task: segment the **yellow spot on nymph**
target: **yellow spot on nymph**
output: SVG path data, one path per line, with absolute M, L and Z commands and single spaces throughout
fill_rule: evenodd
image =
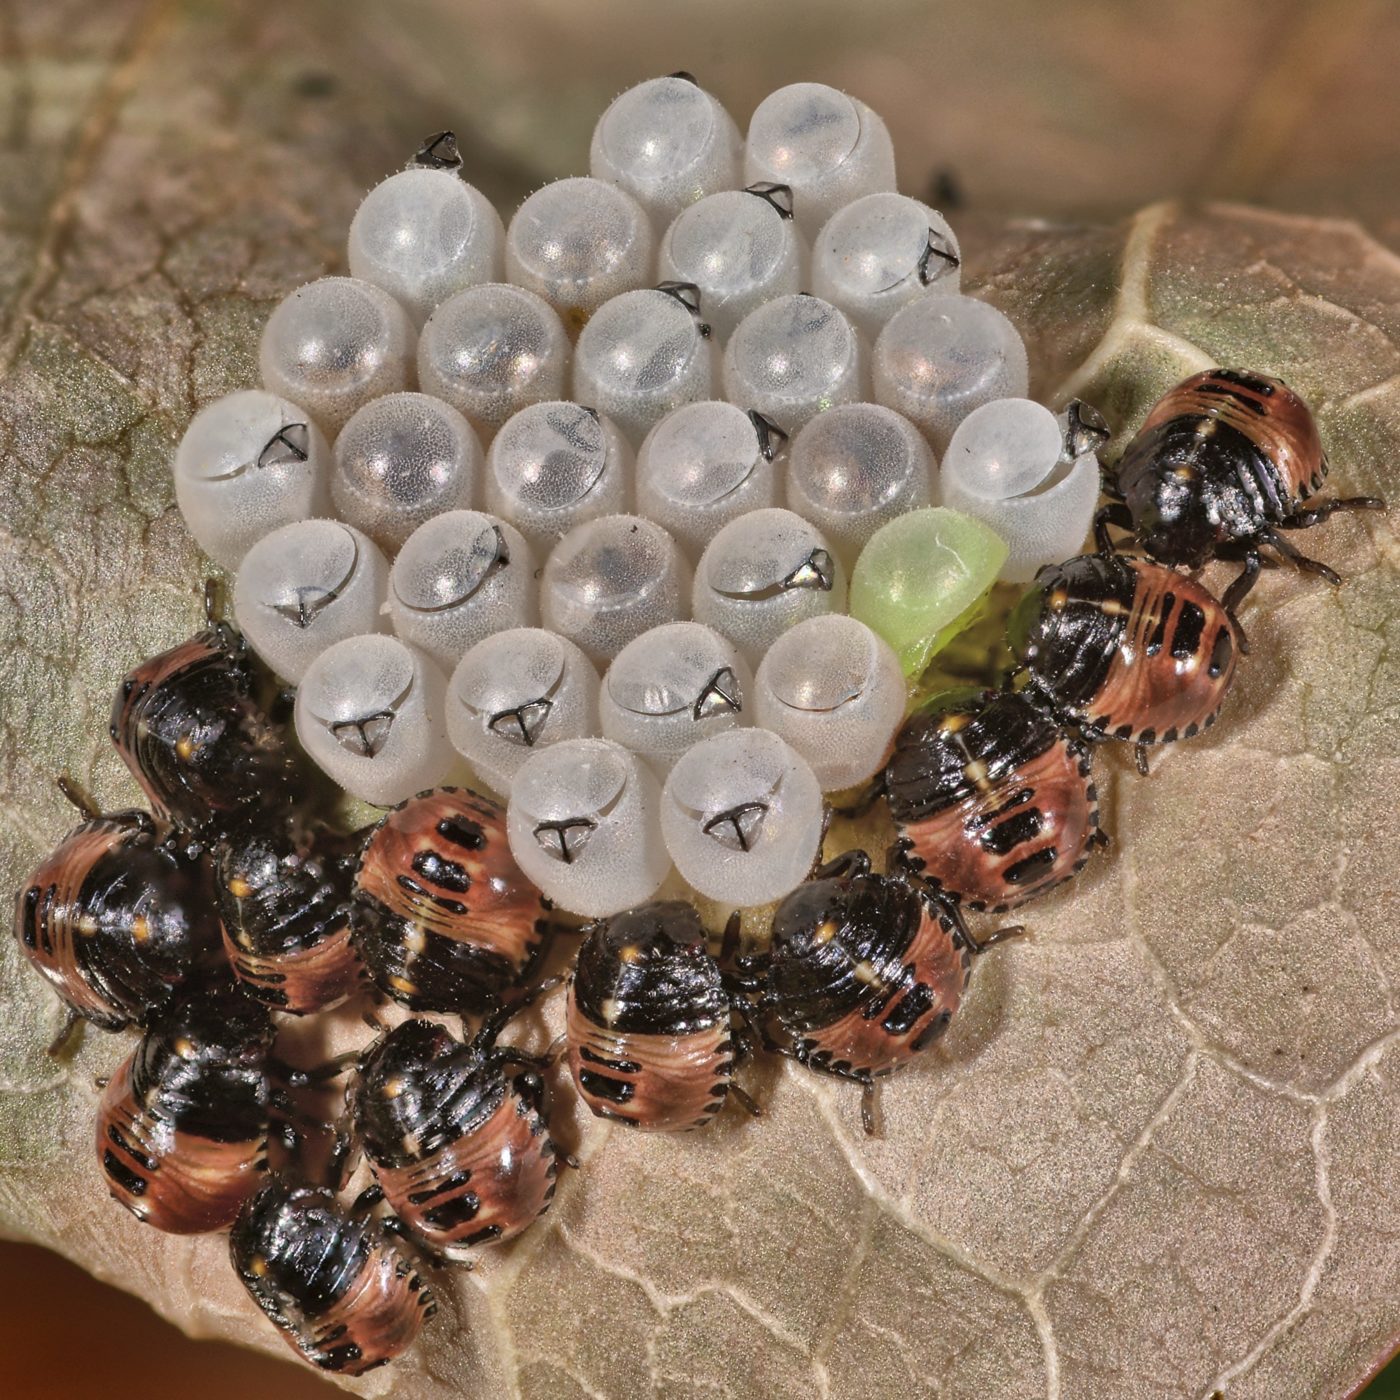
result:
M 94 936 L 98 932 L 99 926 L 95 918 L 85 914 L 78 918 L 75 925 L 78 933 L 83 936 L 88 937 Z
M 134 941 L 138 943 L 145 943 L 150 938 L 150 929 L 148 919 L 143 915 L 137 915 L 132 922 L 131 930 Z
M 964 775 L 968 781 L 980 789 L 984 789 L 990 786 L 988 769 L 985 763 L 979 759 L 968 763 L 964 769 Z
M 256 1254 L 249 1262 L 249 1272 L 255 1276 L 260 1278 L 266 1275 L 268 1268 L 268 1262 L 266 1258 Z
M 407 995 L 416 995 L 418 991 L 416 984 L 409 980 L 397 975 L 393 975 L 388 979 L 390 987 Z
M 815 942 L 823 944 L 831 941 L 836 935 L 838 927 L 835 921 L 827 920 L 818 926 L 813 935 Z
M 1114 617 L 1126 615 L 1130 611 L 1119 600 L 1110 598 L 1102 601 L 1099 605 L 1100 610 L 1105 616 Z
M 642 950 L 636 945 L 626 945 L 619 952 L 619 959 L 624 963 L 629 964 L 633 964 L 639 961 L 642 956 Z
M 939 732 L 946 735 L 950 735 L 958 732 L 969 722 L 970 716 L 962 713 L 948 714 L 939 723 Z
M 1067 590 L 1060 587 L 1051 592 L 1047 600 L 1049 608 L 1053 611 L 1057 612 L 1061 611 L 1067 606 L 1069 599 Z
M 188 733 L 178 739 L 175 746 L 177 756 L 183 761 L 189 761 L 195 752 L 195 745 L 193 739 Z
M 383 1097 L 387 1099 L 393 1099 L 398 1097 L 403 1091 L 403 1081 L 397 1078 L 387 1081 L 384 1085 L 382 1091 Z
M 427 943 L 426 930 L 420 925 L 416 923 L 409 925 L 403 936 L 403 947 L 410 953 L 414 955 L 420 954 L 425 950 Z
M 880 980 L 879 973 L 869 961 L 862 961 L 856 965 L 853 971 L 856 978 L 867 985 L 873 985 Z
M 604 1024 L 609 1027 L 613 1026 L 619 1015 L 621 1009 L 617 999 L 609 998 L 603 1001 L 600 1008 Z
M 1176 479 L 1187 482 L 1193 481 L 1197 479 L 1198 474 L 1195 468 L 1189 465 L 1179 465 L 1174 469 L 1172 474 Z
M 195 1047 L 192 1041 L 186 1037 L 180 1037 L 175 1040 L 173 1048 L 180 1057 L 184 1059 L 192 1058 L 195 1053 Z
M 235 898 L 242 899 L 247 897 L 253 892 L 250 884 L 240 876 L 235 876 L 228 881 L 227 887 L 229 891 Z

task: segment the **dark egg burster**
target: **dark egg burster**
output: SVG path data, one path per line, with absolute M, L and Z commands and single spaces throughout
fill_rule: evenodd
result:
M 140 664 L 121 683 L 113 704 L 109 735 L 148 798 L 155 813 L 184 833 L 199 835 L 257 812 L 282 810 L 294 800 L 296 767 L 281 727 L 272 721 L 253 697 L 253 668 L 241 635 L 221 623 Z
M 680 901 L 659 901 L 616 915 L 592 929 L 583 942 L 567 996 L 566 1031 L 569 1065 L 580 1094 L 594 1114 L 651 1131 L 683 1131 L 703 1126 L 721 1110 L 731 1087 L 735 1049 L 731 1034 L 731 1000 L 717 963 L 707 950 L 704 929 L 693 906 Z
M 36 868 L 16 896 L 14 931 L 22 951 L 75 1014 L 109 1031 L 144 1023 L 186 986 L 226 973 L 217 918 L 213 911 L 203 864 L 158 841 L 152 818 L 137 810 L 93 817 L 77 826 Z
M 891 813 L 899 831 L 902 861 L 936 888 L 973 909 L 1007 910 L 1047 892 L 1080 870 L 1098 837 L 1099 821 L 1096 789 L 1091 777 L 1087 745 L 1070 736 L 1029 700 L 1008 691 L 940 698 L 909 718 L 899 732 L 884 780 Z
M 1028 669 L 1030 683 L 1058 717 L 1094 739 L 1109 738 L 1147 745 L 1189 738 L 1214 722 L 1234 675 L 1240 644 L 1238 629 L 1222 604 L 1202 586 L 1162 564 L 1118 555 L 1088 555 L 1042 569 L 1014 615 L 1009 633 L 1013 650 Z
M 167 1233 L 189 1234 L 226 1229 L 263 1179 L 275 1093 L 267 1070 L 275 1032 L 265 1009 L 241 994 L 195 998 L 160 1019 L 113 1075 L 100 1101 L 96 1133 L 97 1154 L 112 1196 L 141 1220 Z
M 544 1085 L 532 1068 L 507 1072 L 516 1052 L 494 1046 L 494 1026 L 465 1044 L 439 1024 L 411 1019 L 394 1028 L 364 1053 L 349 1096 L 352 1119 L 376 1180 L 392 1210 L 420 1243 L 437 1256 L 457 1262 L 468 1257 L 473 1247 L 514 1238 L 546 1211 L 556 1190 L 557 1159 L 544 1114 Z
M 230 1232 L 230 1253 L 235 1271 L 254 1301 L 298 1354 L 319 1369 L 355 1377 L 388 1362 L 408 1348 L 436 1306 L 410 1260 L 391 1242 L 383 1226 L 367 1211 L 345 1208 L 330 1189 L 274 1177 L 246 1202 Z
M 507 845 L 503 807 L 466 789 L 443 787 L 411 798 L 384 817 L 367 840 L 353 886 L 352 929 L 356 947 L 379 988 L 413 1010 L 486 1012 L 529 976 L 541 953 L 548 926 L 540 893 L 520 870 Z
M 356 841 L 321 832 L 312 839 L 297 839 L 280 824 L 268 823 L 221 841 L 215 852 L 215 884 L 226 949 L 235 975 L 266 1006 L 300 1016 L 334 1007 L 351 994 L 363 980 L 364 970 L 350 936 L 351 887 L 357 862 Z

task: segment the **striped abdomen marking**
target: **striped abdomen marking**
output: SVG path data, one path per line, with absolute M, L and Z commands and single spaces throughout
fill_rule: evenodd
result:
M 1122 740 L 1148 743 L 1167 742 L 1192 735 L 1213 722 L 1233 678 L 1238 648 L 1238 632 L 1222 605 L 1205 588 L 1171 569 L 1136 558 L 1130 562 L 1138 580 L 1127 625 L 1101 688 L 1072 713 L 1094 731 Z
M 259 1001 L 296 1015 L 309 1014 L 336 1006 L 357 988 L 364 971 L 351 939 L 348 918 L 309 946 L 275 954 L 262 954 L 239 945 L 224 926 L 224 944 L 236 976 L 253 990 Z
M 946 920 L 926 907 L 894 980 L 871 982 L 868 996 L 856 1007 L 827 1026 L 808 1029 L 796 1038 L 797 1053 L 816 1069 L 843 1074 L 880 1076 L 891 1072 L 938 1039 L 958 1009 L 967 983 L 970 963 L 969 951 L 955 943 Z
M 360 1375 L 395 1358 L 413 1344 L 424 1320 L 436 1310 L 417 1272 L 384 1241 L 373 1245 L 360 1270 L 324 1312 L 295 1326 L 280 1322 L 289 1345 L 321 1369 L 352 1376 Z
M 465 789 L 443 788 L 409 800 L 387 816 L 368 841 L 355 882 L 357 898 L 371 900 L 410 927 L 485 949 L 523 973 L 533 960 L 540 943 L 540 894 L 517 867 L 507 844 L 502 807 Z
M 30 961 L 74 1010 L 109 1031 L 123 1028 L 131 1019 L 127 1009 L 110 1004 L 83 973 L 78 940 L 97 937 L 100 927 L 90 911 L 83 890 L 89 876 L 101 861 L 131 841 L 143 828 L 120 820 L 102 818 L 81 824 L 36 868 L 16 904 L 15 934 Z
M 374 1174 L 395 1213 L 436 1252 L 454 1261 L 469 1257 L 472 1246 L 514 1238 L 546 1211 L 554 1194 L 557 1165 L 555 1151 L 542 1118 L 513 1092 L 507 1092 L 496 1111 L 474 1131 L 449 1143 L 410 1166 L 394 1168 L 372 1163 Z
M 1098 822 L 1097 796 L 1083 752 L 1062 740 L 956 803 L 900 828 L 910 844 L 908 854 L 920 867 L 920 873 L 939 888 L 976 909 L 989 908 L 999 913 L 1029 901 L 1074 874 L 1083 865 Z
M 1237 370 L 1207 370 L 1182 381 L 1153 406 L 1140 431 L 1140 436 L 1173 419 L 1201 417 L 1220 421 L 1252 442 L 1276 473 L 1280 499 L 1267 511 L 1271 519 L 1280 519 L 1321 487 L 1328 468 L 1314 418 L 1306 403 L 1282 381 L 1265 376 Z M 1274 494 L 1261 482 L 1266 500 Z
M 261 1184 L 266 1167 L 267 1135 L 244 1141 L 217 1141 L 177 1129 L 170 1121 L 156 1118 L 134 1095 L 131 1083 L 132 1058 L 128 1058 L 113 1076 L 100 1102 L 96 1130 L 96 1150 L 112 1196 L 140 1219 L 167 1233 L 192 1234 L 228 1229 L 245 1202 Z
M 733 1070 L 733 1047 L 727 1022 L 682 1035 L 616 1032 L 591 1020 L 578 1007 L 572 982 L 567 999 L 566 1026 L 569 1065 L 576 1085 L 591 1111 L 601 1117 L 623 1121 L 648 1131 L 683 1131 L 703 1126 L 723 1107 Z

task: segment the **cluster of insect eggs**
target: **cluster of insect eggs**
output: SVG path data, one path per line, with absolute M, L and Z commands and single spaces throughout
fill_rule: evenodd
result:
M 656 893 L 673 867 L 701 894 L 763 903 L 783 895 L 810 866 L 822 831 L 822 793 L 854 786 L 880 769 L 927 648 L 997 576 L 1024 579 L 1084 537 L 1097 490 L 1099 437 L 1027 400 L 1025 347 L 999 311 L 960 292 L 960 248 L 942 215 L 895 190 L 893 149 L 882 121 L 860 101 L 815 83 L 782 88 L 759 105 L 745 139 L 714 96 L 682 74 L 644 83 L 620 96 L 597 123 L 588 177 L 558 180 L 528 197 L 508 225 L 460 173 L 455 143 L 445 134 L 367 196 L 349 229 L 349 277 L 326 277 L 291 294 L 272 312 L 261 347 L 263 387 L 218 400 L 194 419 L 174 462 L 178 500 L 193 533 L 212 558 L 235 572 L 234 615 L 258 655 L 297 689 L 296 730 L 307 753 L 352 795 L 385 807 L 433 784 L 467 778 L 512 800 L 511 838 L 522 864 L 561 907 L 595 917 Z M 962 563 L 961 577 L 907 582 L 909 558 L 943 556 Z

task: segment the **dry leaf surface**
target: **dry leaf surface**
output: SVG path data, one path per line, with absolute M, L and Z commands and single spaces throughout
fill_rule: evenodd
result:
M 1386 519 L 1338 519 L 1307 542 L 1348 578 L 1340 592 L 1284 572 L 1267 575 L 1246 610 L 1254 650 L 1217 729 L 1161 757 L 1145 782 L 1112 753 L 1099 760 L 1112 850 L 1065 892 L 1026 911 L 1031 937 L 989 954 L 947 1042 L 888 1088 L 884 1139 L 866 1141 L 846 1087 L 772 1067 L 754 1073 L 768 1116 L 669 1141 L 613 1132 L 561 1106 L 584 1160 L 543 1225 L 444 1288 L 450 1301 L 413 1355 L 358 1388 L 402 1397 L 733 1396 L 1202 1397 L 1334 1396 L 1354 1386 L 1400 1337 L 1394 1160 L 1400 1145 L 1400 910 L 1394 870 L 1400 734 L 1395 541 Z M 173 508 L 167 461 L 195 407 L 253 379 L 257 328 L 277 295 L 334 262 L 357 192 L 435 122 L 402 83 L 402 55 L 336 92 L 334 26 L 302 29 L 294 17 L 75 1 L 32 6 L 0 32 L 8 139 L 0 150 L 0 668 L 0 887 L 9 889 L 70 822 L 51 777 L 66 769 L 114 807 L 136 794 L 104 738 L 110 691 L 125 667 L 195 627 L 202 565 Z M 1089 397 L 1127 430 L 1169 382 L 1210 362 L 1241 363 L 1282 373 L 1317 405 L 1340 488 L 1400 495 L 1400 261 L 1356 227 L 1219 206 L 1193 213 L 1155 205 L 1117 228 L 964 226 L 974 285 L 1015 319 L 1030 343 L 1041 398 Z M 110 1071 L 130 1042 L 90 1033 L 71 1064 L 45 1058 L 59 1008 L 3 939 L 0 954 L 0 1231 L 47 1244 L 145 1298 L 189 1331 L 282 1349 L 229 1273 L 222 1239 L 173 1240 L 141 1227 L 107 1199 L 90 1145 L 95 1076 Z

